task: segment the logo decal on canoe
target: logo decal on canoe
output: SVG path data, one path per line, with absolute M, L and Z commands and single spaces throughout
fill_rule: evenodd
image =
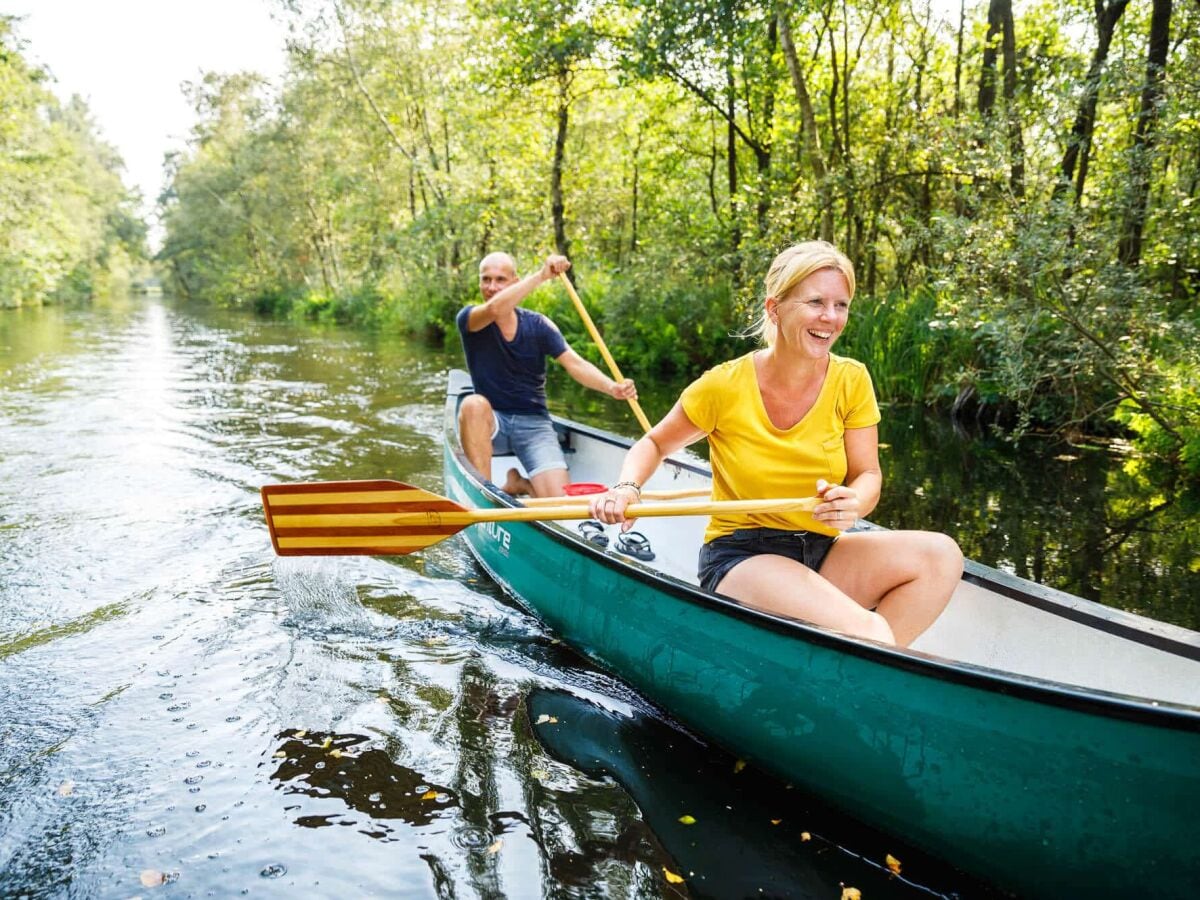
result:
M 498 544 L 498 548 L 502 555 L 508 556 L 511 543 L 511 535 L 509 531 L 495 522 L 485 522 L 480 524 L 483 531 L 493 540 Z

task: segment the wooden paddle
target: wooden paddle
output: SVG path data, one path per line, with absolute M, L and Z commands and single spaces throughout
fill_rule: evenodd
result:
M 588 507 L 578 503 L 536 508 L 469 509 L 433 493 L 402 482 L 379 480 L 271 485 L 262 487 L 261 493 L 272 542 L 278 555 L 405 555 L 433 545 L 474 524 L 490 522 L 589 519 Z M 651 504 L 633 504 L 626 509 L 630 517 L 680 516 L 733 513 L 788 512 L 813 509 L 820 499 L 810 498 Z
M 644 490 L 641 494 L 641 500 L 672 500 L 690 498 L 709 497 L 711 493 L 711 487 L 669 490 Z M 541 507 L 565 504 L 586 504 L 596 493 L 577 495 L 567 495 L 541 498 L 529 497 L 518 498 L 527 507 Z
M 569 279 L 564 272 L 560 272 L 559 276 L 579 314 L 609 368 L 612 377 L 618 382 L 623 382 L 624 378 L 596 327 Z M 651 425 L 635 398 L 629 398 L 628 402 L 635 416 L 646 433 L 650 431 Z

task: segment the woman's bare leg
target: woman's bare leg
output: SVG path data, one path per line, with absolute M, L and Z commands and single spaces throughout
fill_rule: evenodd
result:
M 763 554 L 746 559 L 732 568 L 717 586 L 717 592 L 735 599 L 743 604 L 763 611 L 801 620 L 856 636 L 891 644 L 895 643 L 892 629 L 885 617 L 865 607 L 825 578 L 802 564 L 782 556 Z
M 874 610 L 888 622 L 899 646 L 907 646 L 931 625 L 944 609 L 961 578 L 964 557 L 955 541 L 944 534 L 922 531 L 880 531 L 844 534 L 834 544 L 821 567 L 820 575 L 863 607 Z

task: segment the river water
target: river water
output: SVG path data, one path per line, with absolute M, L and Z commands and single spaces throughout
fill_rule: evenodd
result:
M 867 897 L 991 896 L 986 886 L 906 846 L 901 835 L 879 835 L 683 732 L 621 684 L 568 650 L 487 580 L 457 538 L 402 559 L 275 559 L 263 524 L 257 489 L 270 482 L 395 477 L 441 492 L 440 419 L 445 370 L 459 358 L 383 335 L 273 322 L 141 297 L 78 309 L 24 309 L 0 313 L 0 896 L 659 897 L 839 897 L 845 885 Z M 1039 489 L 1004 445 L 960 439 L 924 417 L 894 412 L 884 431 L 891 501 L 876 521 L 957 529 L 968 553 L 1081 590 L 1097 580 L 1116 603 L 1194 625 L 1196 536 L 1171 524 L 1188 518 L 1177 500 L 1153 496 L 1112 504 L 1096 486 L 1121 483 L 1120 464 L 1093 451 L 1038 451 Z M 556 409 L 628 432 L 635 426 L 621 409 L 558 385 Z M 642 393 L 649 412 L 662 414 L 673 388 Z M 1004 529 L 1018 518 L 1052 531 L 1052 538 Z M 936 461 L 918 467 L 921 447 L 937 448 Z M 1112 528 L 1112 516 L 1129 516 L 1128 534 Z M 538 730 L 546 715 L 571 727 Z M 1130 570 L 1132 587 L 1105 575 Z M 1088 541 L 1087 563 L 1069 550 Z

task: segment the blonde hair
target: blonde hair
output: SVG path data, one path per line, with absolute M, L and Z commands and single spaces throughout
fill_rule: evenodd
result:
M 818 240 L 797 243 L 778 254 L 771 264 L 765 279 L 764 306 L 759 316 L 745 333 L 747 337 L 755 338 L 767 346 L 773 345 L 776 335 L 776 325 L 766 313 L 765 300 L 772 297 L 781 302 L 793 288 L 815 272 L 826 269 L 835 269 L 846 278 L 850 297 L 853 298 L 856 288 L 856 278 L 852 262 L 832 244 Z

